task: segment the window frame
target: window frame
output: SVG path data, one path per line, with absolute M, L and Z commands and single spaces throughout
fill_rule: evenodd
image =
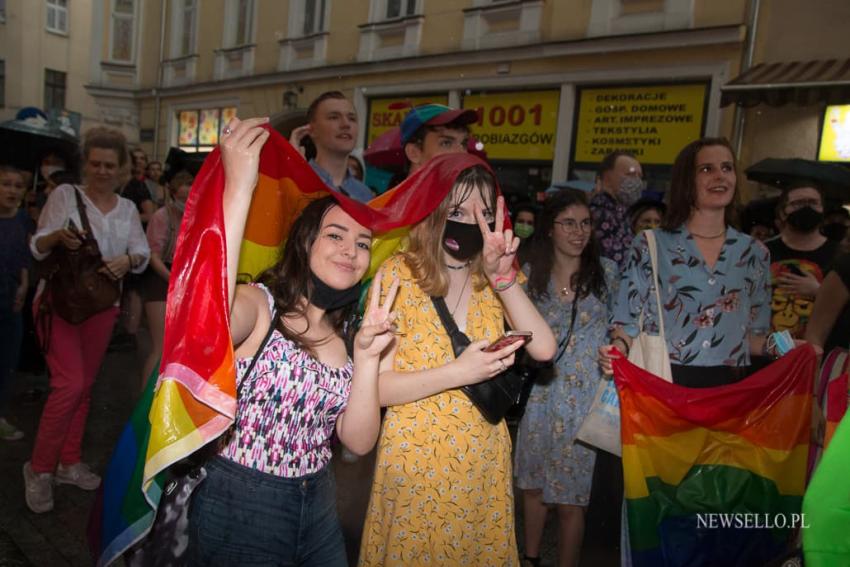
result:
M 316 34 L 323 33 L 327 31 L 329 15 L 328 13 L 330 2 L 327 0 L 299 0 L 299 4 L 300 12 L 296 21 L 298 32 L 298 37 L 305 37 Z M 315 6 L 312 25 L 309 31 L 306 29 L 307 5 L 308 1 L 314 2 Z
M 5 23 L 6 21 L 6 0 L 0 0 L 0 24 Z
M 49 32 L 64 35 L 69 35 L 69 11 L 68 0 L 46 0 L 46 12 L 45 29 Z M 58 26 L 61 15 L 64 19 L 64 29 Z M 51 14 L 55 22 L 53 26 L 50 25 Z M 64 2 L 64 6 L 59 4 Z
M 171 59 L 177 59 L 191 56 L 197 52 L 197 36 L 198 22 L 200 11 L 200 0 L 180 0 L 181 4 L 172 12 L 171 16 L 169 40 L 169 55 Z M 184 52 L 184 42 L 188 30 L 189 40 Z M 191 3 L 191 9 L 186 9 L 187 3 Z M 188 24 L 187 30 L 187 14 L 190 14 Z
M 226 23 L 224 27 L 222 44 L 223 48 L 228 49 L 251 45 L 253 45 L 256 35 L 256 30 L 257 0 L 227 0 L 225 5 L 224 20 Z M 240 30 L 240 18 L 243 13 L 245 16 Z
M 191 105 L 174 109 L 175 130 L 174 131 L 174 146 L 189 153 L 195 153 L 208 152 L 212 151 L 220 140 L 221 132 L 225 125 L 222 118 L 226 110 L 232 109 L 234 116 L 238 110 L 237 104 L 229 104 L 231 105 L 199 107 Z M 218 114 L 217 139 L 215 144 L 201 144 L 200 138 L 201 116 L 204 111 L 216 111 Z M 181 144 L 180 140 L 181 134 L 181 114 L 195 112 L 196 113 L 195 136 L 195 144 Z
M 45 68 L 44 71 L 43 95 L 44 109 L 47 113 L 51 110 L 64 110 L 67 100 L 67 72 L 57 70 L 53 69 Z M 51 93 L 50 98 L 52 100 L 56 98 L 56 94 L 61 86 L 61 106 L 52 105 L 48 103 L 48 93 Z M 61 75 L 62 80 L 61 85 L 56 81 L 50 81 L 48 77 L 56 78 Z
M 123 64 L 135 64 L 136 58 L 136 46 L 137 28 L 136 24 L 139 4 L 136 0 L 128 0 L 132 2 L 132 12 L 128 14 L 126 13 L 118 13 L 115 8 L 116 4 L 119 0 L 111 0 L 109 38 L 109 48 L 108 61 Z M 131 32 L 130 37 L 130 54 L 129 59 L 119 59 L 115 57 L 116 19 L 129 19 Z

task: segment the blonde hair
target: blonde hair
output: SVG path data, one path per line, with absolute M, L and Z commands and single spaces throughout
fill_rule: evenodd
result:
M 451 190 L 439 205 L 424 219 L 415 225 L 410 231 L 408 248 L 402 254 L 420 288 L 430 296 L 443 297 L 448 293 L 449 281 L 448 271 L 445 265 L 442 238 L 450 211 L 466 201 L 474 190 L 478 190 L 487 208 L 495 211 L 495 180 L 488 170 L 480 166 L 475 166 L 461 172 L 455 180 Z M 480 252 L 472 259 L 470 268 L 472 272 L 474 289 L 479 291 L 489 284 L 483 270 Z

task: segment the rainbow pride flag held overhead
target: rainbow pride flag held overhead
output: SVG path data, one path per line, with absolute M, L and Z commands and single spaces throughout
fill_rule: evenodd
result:
M 146 535 L 152 525 L 165 481 L 166 468 L 219 437 L 233 422 L 236 407 L 235 360 L 229 329 L 225 262 L 226 254 L 222 204 L 225 177 L 218 148 L 206 160 L 193 185 L 179 235 L 170 279 L 162 360 L 155 385 L 153 377 L 124 431 L 110 461 L 100 497 L 91 516 L 89 538 L 98 565 L 108 565 Z M 476 165 L 491 168 L 477 157 L 463 153 L 436 157 L 400 185 L 365 205 L 328 188 L 302 157 L 282 136 L 273 130 L 260 155 L 258 186 L 254 192 L 241 250 L 239 272 L 255 276 L 273 264 L 293 222 L 311 200 L 331 194 L 347 212 L 361 224 L 372 229 L 374 241 L 371 266 L 364 279 L 370 280 L 381 263 L 398 248 L 411 226 L 426 217 L 445 198 L 459 172 Z
M 801 347 L 742 381 L 732 385 L 701 389 L 686 388 L 664 381 L 622 359 L 614 360 L 614 373 L 620 395 L 624 477 L 632 563 L 635 567 L 741 565 L 761 565 L 787 551 L 793 524 L 802 525 L 801 506 L 805 487 L 810 432 L 812 385 L 817 363 L 812 347 Z

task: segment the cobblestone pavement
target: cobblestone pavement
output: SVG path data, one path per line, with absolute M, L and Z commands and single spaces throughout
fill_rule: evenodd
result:
M 88 566 L 93 563 L 86 542 L 87 521 L 94 493 L 85 492 L 75 487 L 64 485 L 55 488 L 55 507 L 52 512 L 39 515 L 31 513 L 26 507 L 23 494 L 22 465 L 29 457 L 44 398 L 36 401 L 24 401 L 23 391 L 35 387 L 47 388 L 47 377 L 20 374 L 15 385 L 16 394 L 8 415 L 9 420 L 27 433 L 23 440 L 15 442 L 0 442 L 0 567 L 13 566 Z M 108 354 L 94 389 L 90 416 L 84 443 L 84 461 L 90 463 L 94 471 L 104 471 L 112 450 L 139 393 L 142 361 L 139 354 L 126 352 Z M 339 511 L 350 559 L 355 564 L 367 502 L 375 455 L 370 455 L 351 463 L 346 463 L 336 455 L 333 464 L 337 477 Z M 613 551 L 590 547 L 584 550 L 581 564 L 599 567 L 619 564 Z M 550 514 L 542 552 L 544 565 L 555 565 L 555 517 Z M 518 530 L 522 520 L 518 517 Z

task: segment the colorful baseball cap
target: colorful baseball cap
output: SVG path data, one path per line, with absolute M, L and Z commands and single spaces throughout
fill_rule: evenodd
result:
M 478 121 L 477 111 L 470 109 L 455 109 L 441 104 L 424 104 L 411 109 L 402 122 L 400 127 L 402 147 L 423 125 L 438 126 L 454 122 L 466 125 Z

